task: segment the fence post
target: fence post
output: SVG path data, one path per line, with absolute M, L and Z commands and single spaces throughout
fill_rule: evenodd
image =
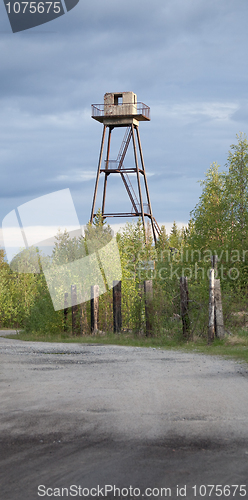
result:
M 214 282 L 214 293 L 215 313 L 215 334 L 217 338 L 223 339 L 225 336 L 224 324 L 222 306 L 221 294 L 220 279 L 215 279 Z
M 190 334 L 190 321 L 188 313 L 188 305 L 189 301 L 188 296 L 188 290 L 187 277 L 181 277 L 180 280 L 180 305 L 181 315 L 183 327 L 183 337 L 187 339 L 188 339 Z
M 68 316 L 68 293 L 64 293 L 64 331 L 66 331 L 68 326 L 67 324 Z
M 215 270 L 213 267 L 211 270 L 210 268 L 209 285 L 209 315 L 208 336 L 208 341 L 209 345 L 214 339 L 215 327 L 215 305 L 214 294 Z
M 87 313 L 86 302 L 80 304 L 80 335 L 85 335 L 87 332 L 87 325 L 88 327 L 87 320 Z
M 153 332 L 153 326 L 152 322 L 153 312 L 153 293 L 152 280 L 145 280 L 144 283 L 145 306 L 146 329 L 146 336 L 152 336 Z
M 114 333 L 116 333 L 121 332 L 122 324 L 121 302 L 121 281 L 115 281 L 117 280 L 113 281 L 113 325 Z
M 71 285 L 71 295 L 72 313 L 72 333 L 73 335 L 76 334 L 77 326 L 77 313 L 78 309 L 77 302 L 77 292 L 76 285 Z
M 97 285 L 93 285 L 95 286 L 91 286 L 91 331 L 94 336 L 97 333 L 99 320 L 99 286 Z
M 218 256 L 219 255 L 215 254 L 211 257 L 212 268 L 216 271 L 217 271 L 217 268 Z

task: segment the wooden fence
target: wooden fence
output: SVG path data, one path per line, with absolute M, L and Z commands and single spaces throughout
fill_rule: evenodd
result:
M 77 294 L 76 285 L 71 285 L 71 305 L 72 333 L 77 335 L 82 334 L 87 328 L 86 303 L 77 305 Z M 121 286 L 121 281 L 113 281 L 113 329 L 114 333 L 120 333 L 122 329 L 122 318 L 121 303 L 122 299 Z M 91 334 L 94 335 L 99 332 L 99 285 L 95 285 L 91 287 L 90 314 L 90 318 Z M 153 332 L 152 317 L 152 303 L 153 297 L 152 280 L 148 280 L 144 282 L 145 310 L 146 336 L 150 336 Z M 64 329 L 68 331 L 68 313 L 69 309 L 68 302 L 68 293 L 65 293 L 64 298 Z
M 220 280 L 215 278 L 216 262 L 213 258 L 210 274 L 209 308 L 208 342 L 211 343 L 215 336 L 219 338 L 223 338 L 225 334 L 222 309 Z M 81 304 L 77 304 L 77 294 L 76 285 L 71 285 L 71 309 L 72 333 L 75 335 L 84 334 L 88 329 L 86 303 Z M 180 277 L 180 314 L 182 322 L 182 331 L 183 337 L 187 340 L 191 338 L 191 324 L 189 310 L 189 295 L 187 277 Z M 143 290 L 144 294 L 145 324 L 145 336 L 152 336 L 154 333 L 154 317 L 155 313 L 153 295 L 153 284 L 152 280 L 145 280 Z M 112 326 L 114 334 L 122 332 L 122 315 L 121 304 L 122 300 L 121 281 L 113 281 L 113 321 Z M 99 285 L 91 286 L 90 315 L 90 330 L 92 335 L 96 335 L 99 331 Z M 64 329 L 68 331 L 68 293 L 64 294 Z

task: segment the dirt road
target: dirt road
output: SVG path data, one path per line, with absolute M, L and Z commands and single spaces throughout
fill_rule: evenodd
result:
M 248 369 L 246 365 L 213 357 L 157 349 L 131 348 L 113 346 L 73 344 L 28 343 L 0 337 L 0 402 L 1 475 L 0 498 L 4 500 L 33 500 L 41 498 L 144 498 L 185 498 L 189 500 L 204 498 L 248 498 Z

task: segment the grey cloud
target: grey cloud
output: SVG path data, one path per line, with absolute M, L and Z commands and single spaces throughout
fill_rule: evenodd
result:
M 247 123 L 248 119 L 248 103 L 247 101 L 241 103 L 239 108 L 233 113 L 231 118 L 236 122 L 243 122 Z
M 0 156 L 2 172 L 0 214 L 5 215 L 9 209 L 37 196 L 70 186 L 81 223 L 87 223 L 95 180 L 87 178 L 87 171 L 96 171 L 102 127 L 91 119 L 90 103 L 101 102 L 106 91 L 134 90 L 140 100 L 151 106 L 152 122 L 139 125 L 147 171 L 156 174 L 148 179 L 156 219 L 173 220 L 177 214 L 180 220 L 186 220 L 199 194 L 199 186 L 192 179 L 202 178 L 210 163 L 215 160 L 224 165 L 229 145 L 234 142 L 236 132 L 245 127 L 246 108 L 243 103 L 246 97 L 248 72 L 246 64 L 248 0 L 209 0 L 125 0 L 93 0 L 89 2 L 80 0 L 79 4 L 70 12 L 55 21 L 29 31 L 17 34 L 0 34 Z M 8 31 L 7 18 L 2 1 L 0 5 L 0 30 Z M 225 116 L 221 114 L 221 107 L 235 106 Z M 215 103 L 219 103 L 220 114 L 213 112 Z M 160 203 L 165 194 L 171 202 Z M 179 181 L 186 174 L 186 180 Z M 111 203 L 116 201 L 115 193 Z M 77 177 L 82 170 L 82 178 Z

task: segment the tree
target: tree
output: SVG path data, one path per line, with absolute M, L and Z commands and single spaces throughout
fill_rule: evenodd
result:
M 228 227 L 228 203 L 225 184 L 226 177 L 225 173 L 219 171 L 219 166 L 215 161 L 207 171 L 205 180 L 200 181 L 203 190 L 198 203 L 195 208 L 191 211 L 191 223 L 193 226 L 189 239 L 192 246 L 200 250 L 208 248 L 213 251 L 219 248 L 219 246 L 227 243 Z
M 228 198 L 229 212 L 228 221 L 231 234 L 232 243 L 234 243 L 243 245 L 247 239 L 248 217 L 248 142 L 245 134 L 241 133 L 236 135 L 239 144 L 232 144 L 229 153 L 226 166 L 229 168 L 226 178 L 226 193 Z
M 93 223 L 88 223 L 85 229 L 84 239 L 80 242 L 85 246 L 87 254 L 90 254 L 101 248 L 111 241 L 113 234 L 111 227 L 107 224 L 102 215 L 101 209 L 98 209 L 93 221 Z
M 80 245 L 77 237 L 71 238 L 69 232 L 64 230 L 63 234 L 60 230 L 55 237 L 55 242 L 52 254 L 51 262 L 56 265 L 60 265 L 70 263 L 68 262 L 73 262 L 81 256 L 82 251 L 79 247 Z
M 158 257 L 159 257 L 164 250 L 168 250 L 169 248 L 169 239 L 164 225 L 162 225 L 160 231 L 160 233 L 158 239 L 156 243 L 156 249 Z
M 183 231 L 179 229 L 175 221 L 173 223 L 169 237 L 169 244 L 172 249 L 179 250 L 182 244 L 183 236 Z
M 5 260 L 4 261 L 5 257 L 5 253 L 3 249 L 0 249 L 0 266 L 1 266 L 3 265 Z
M 9 326 L 23 327 L 26 319 L 30 312 L 30 310 L 36 299 L 38 292 L 38 286 L 42 279 L 43 275 L 29 272 L 14 272 L 8 264 L 3 261 L 0 265 L 0 322 L 2 326 L 11 327 Z

